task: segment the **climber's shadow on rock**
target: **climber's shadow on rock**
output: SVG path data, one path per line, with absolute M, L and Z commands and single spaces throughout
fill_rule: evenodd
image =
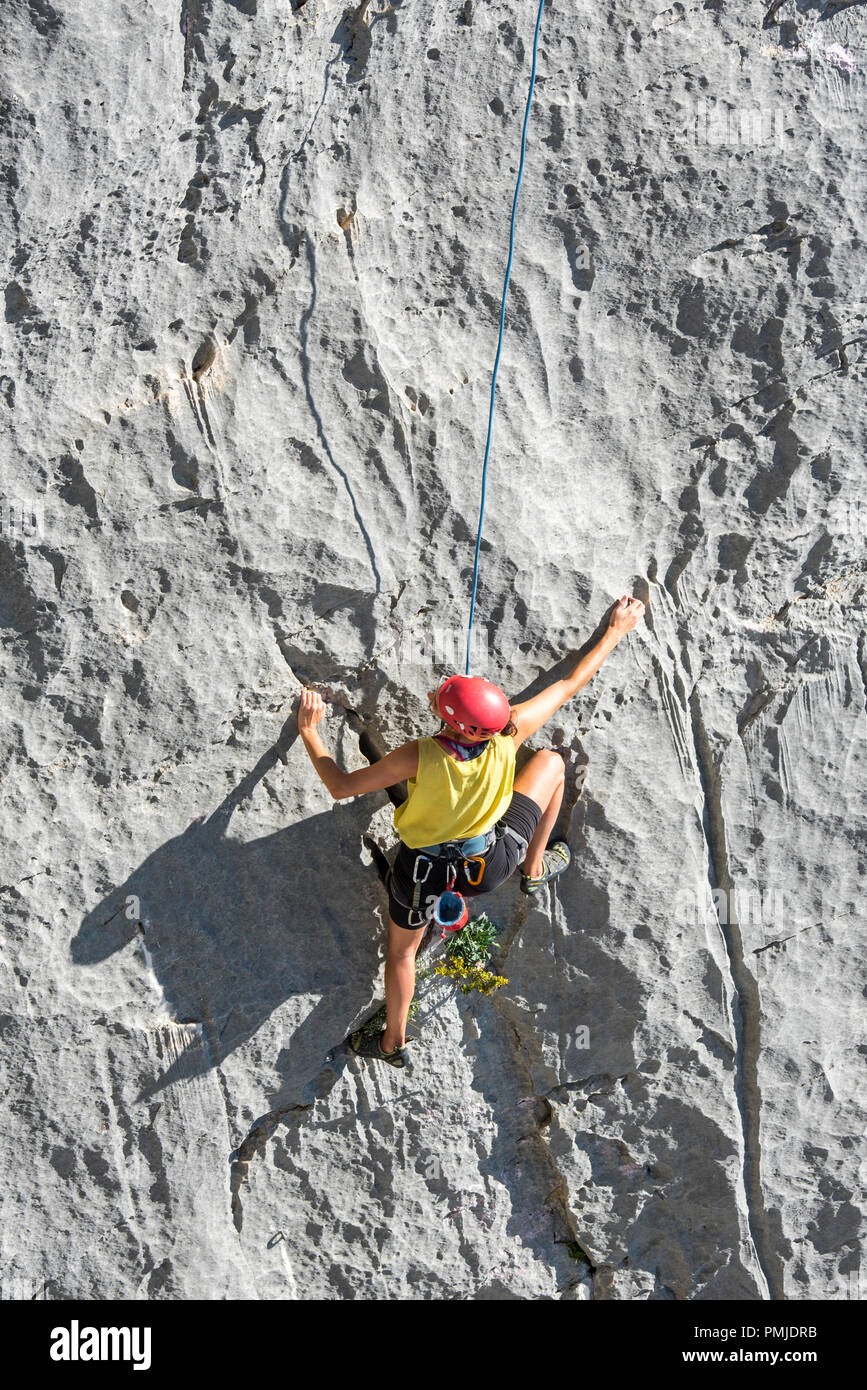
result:
M 360 861 L 361 842 L 373 808 L 358 802 L 348 803 L 247 843 L 227 836 L 232 814 L 291 745 L 297 735 L 294 715 L 273 747 L 207 819 L 193 824 L 155 851 L 84 919 L 70 947 L 74 963 L 88 966 L 103 961 L 139 935 L 174 1021 L 202 1023 L 205 1047 L 196 1051 L 200 1068 L 218 1065 L 256 1033 L 273 1011 L 295 996 L 307 996 L 288 1020 L 285 1045 L 280 1052 L 283 1091 L 305 1083 L 321 1069 L 328 1051 L 341 1041 L 347 1026 L 370 999 L 370 985 L 377 972 L 381 931 L 373 910 L 382 902 L 375 874 Z M 191 1074 L 189 1055 L 176 1059 L 153 1085 L 152 1093 Z

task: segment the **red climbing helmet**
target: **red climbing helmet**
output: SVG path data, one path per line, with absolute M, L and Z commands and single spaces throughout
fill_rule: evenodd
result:
M 509 722 L 511 713 L 508 699 L 502 690 L 484 678 L 456 675 L 446 679 L 437 692 L 436 704 L 439 715 L 450 728 L 473 737 L 490 737 L 500 732 Z

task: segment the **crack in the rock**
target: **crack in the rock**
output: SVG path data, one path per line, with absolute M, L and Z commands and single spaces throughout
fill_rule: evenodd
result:
M 314 397 L 311 381 L 311 362 L 308 348 L 309 326 L 316 310 L 318 293 L 317 286 L 315 247 L 311 235 L 304 235 L 304 242 L 306 250 L 311 292 L 310 300 L 301 316 L 299 331 L 301 359 L 301 372 L 307 404 L 315 422 L 317 438 L 333 469 L 341 479 L 348 497 L 356 523 L 363 538 L 375 584 L 375 594 L 379 595 L 383 587 L 370 534 L 362 516 L 349 474 L 336 459 Z
M 754 949 L 753 954 L 759 954 L 772 948 L 780 946 L 806 932 L 813 929 L 818 924 L 813 923 L 787 936 L 770 941 L 765 945 Z
M 760 1048 L 760 1001 L 757 981 L 746 966 L 742 937 L 735 911 L 720 915 L 719 924 L 727 955 L 733 992 L 732 1011 L 735 1033 L 735 1093 L 741 1121 L 743 1150 L 743 1177 L 747 1208 L 747 1220 L 757 1259 L 770 1299 L 781 1300 L 784 1296 L 781 1261 L 772 1240 L 762 1187 L 760 1130 L 761 1096 L 758 1080 L 758 1063 Z M 704 799 L 703 829 L 707 847 L 708 873 L 712 889 L 723 889 L 723 900 L 731 905 L 735 900 L 729 866 L 720 772 L 714 760 L 697 689 L 690 695 L 689 706 L 697 766 Z
M 183 57 L 184 73 L 183 86 L 185 87 L 189 78 L 195 51 L 195 40 L 196 32 L 202 18 L 202 0 L 182 0 L 180 22 L 180 27 L 184 40 L 184 53 Z
M 278 1108 L 257 1119 L 242 1142 L 229 1156 L 231 1167 L 230 1190 L 232 1219 L 236 1230 L 241 1234 L 243 1229 L 243 1208 L 241 1198 L 241 1186 L 249 1180 L 249 1170 L 254 1158 L 264 1150 L 284 1115 L 311 1109 L 313 1102 L 305 1104 L 294 1103 Z
M 31 874 L 27 875 L 16 881 L 17 884 L 25 883 L 31 881 L 37 876 L 50 873 L 48 869 L 40 869 Z M 18 897 L 22 896 L 17 893 L 16 884 L 11 883 L 0 885 L 0 893 L 11 892 Z M 111 921 L 113 917 L 117 915 L 117 911 L 107 920 Z
M 774 0 L 763 19 L 763 28 L 768 28 L 774 23 L 777 12 L 785 2 L 785 0 Z
M 790 394 L 781 402 L 771 408 L 762 426 L 754 431 L 753 437 L 758 437 L 766 433 L 784 410 L 789 409 L 794 413 L 809 400 L 809 386 L 814 382 L 830 376 L 847 375 L 851 367 L 845 348 L 866 341 L 862 338 L 856 338 L 839 345 L 835 344 L 817 355 L 817 359 L 834 351 L 840 354 L 840 365 L 827 372 L 806 376 L 790 388 Z M 789 388 L 789 378 L 779 377 L 762 384 L 757 390 L 735 401 L 726 403 L 711 416 L 688 421 L 676 429 L 672 435 L 662 437 L 666 443 L 672 442 L 688 430 L 703 430 L 719 421 L 723 422 L 719 434 L 705 436 L 703 442 L 715 445 L 722 440 L 724 431 L 731 425 L 730 414 L 743 404 L 760 396 L 767 390 L 776 386 Z
M 756 721 L 773 702 L 780 691 L 780 687 L 771 687 L 755 693 L 752 697 L 747 709 L 737 722 L 738 735 L 742 738 L 751 725 Z
M 505 965 L 512 945 L 526 922 L 529 906 L 529 899 L 526 895 L 522 895 L 511 927 L 507 931 L 500 934 L 497 944 L 496 951 L 497 967 L 498 971 Z
M 865 640 L 865 634 L 862 632 L 859 636 L 857 647 L 857 663 L 865 699 L 865 712 L 867 712 L 867 640 Z
M 501 1012 L 501 1016 L 509 1028 L 514 1044 L 516 1068 L 523 1076 L 527 1095 L 534 1099 L 533 1116 L 536 1129 L 526 1137 L 534 1140 L 540 1149 L 542 1157 L 552 1176 L 552 1184 L 546 1199 L 546 1205 L 555 1219 L 559 1218 L 565 1235 L 555 1238 L 554 1243 L 576 1248 L 582 1252 L 592 1282 L 598 1269 L 587 1253 L 585 1243 L 577 1229 L 569 1203 L 568 1181 L 558 1166 L 543 1132 L 553 1117 L 554 1110 L 546 1095 L 537 1093 L 532 1077 L 532 1073 L 520 1031 L 513 1019 Z M 499 1012 L 499 1002 L 495 997 L 493 1001 Z

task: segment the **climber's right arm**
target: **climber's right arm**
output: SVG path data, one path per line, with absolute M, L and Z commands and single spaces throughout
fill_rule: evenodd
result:
M 517 728 L 515 739 L 517 746 L 529 738 L 558 710 L 590 681 L 619 642 L 643 617 L 646 605 L 638 598 L 625 595 L 612 608 L 606 630 L 597 642 L 578 662 L 568 677 L 554 682 L 531 699 L 512 707 L 512 718 Z
M 416 775 L 418 770 L 418 743 L 413 740 L 384 756 L 369 766 L 349 772 L 340 772 L 336 788 L 328 787 L 335 799 L 344 799 L 377 790 L 384 790 Z
M 416 775 L 418 768 L 418 744 L 415 740 L 403 745 L 367 767 L 348 772 L 341 770 L 329 754 L 316 728 L 325 713 L 325 702 L 314 690 L 303 689 L 298 714 L 299 733 L 315 769 L 332 796 L 339 800 L 387 788 Z

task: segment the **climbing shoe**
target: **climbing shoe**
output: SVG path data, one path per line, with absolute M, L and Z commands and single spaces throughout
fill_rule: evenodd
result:
M 389 1053 L 385 1053 L 382 1047 L 383 1032 L 376 1034 L 365 1033 L 364 1029 L 360 1029 L 350 1035 L 347 1041 L 347 1045 L 356 1055 L 381 1060 L 394 1067 L 408 1069 L 411 1065 L 405 1050 L 406 1044 L 415 1040 L 407 1037 L 403 1048 L 397 1048 Z
M 543 853 L 543 873 L 537 877 L 528 877 L 522 873 L 520 886 L 522 892 L 528 895 L 536 893 L 542 886 L 561 873 L 569 866 L 572 857 L 571 852 L 565 842 L 557 840 Z

